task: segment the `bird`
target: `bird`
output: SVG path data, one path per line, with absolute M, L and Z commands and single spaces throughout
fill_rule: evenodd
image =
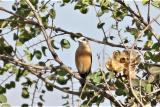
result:
M 82 78 L 86 80 L 86 78 L 89 74 L 91 72 L 92 60 L 92 53 L 88 39 L 84 37 L 81 37 L 76 40 L 79 42 L 79 45 L 76 51 L 75 56 L 75 61 L 78 72 L 81 77 Z M 82 86 L 84 86 L 84 82 L 80 82 Z

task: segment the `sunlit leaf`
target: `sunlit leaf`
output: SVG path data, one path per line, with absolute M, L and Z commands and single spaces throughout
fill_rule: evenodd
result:
M 63 0 L 64 3 L 69 3 L 71 1 L 69 0 Z
M 160 1 L 158 0 L 153 0 L 152 5 L 158 8 L 160 7 Z
M 25 55 L 30 62 L 33 58 L 33 55 L 32 54 L 29 50 L 24 50 L 25 54 Z
M 88 12 L 88 8 L 84 7 L 83 6 L 80 10 L 81 13 L 86 14 Z
M 7 27 L 8 22 L 1 19 L 0 20 L 0 28 L 4 28 Z
M 70 42 L 68 40 L 64 39 L 62 39 L 61 42 L 61 47 L 66 49 L 70 48 Z
M 151 59 L 152 55 L 153 56 L 151 52 L 147 51 L 146 53 L 145 51 L 144 58 L 147 60 Z
M 148 1 L 150 0 L 142 0 L 142 4 L 144 5 L 150 2 Z
M 16 41 L 16 46 L 22 46 L 24 44 L 22 42 L 18 41 Z
M 2 107 L 11 107 L 11 105 L 6 103 L 5 103 L 0 106 Z
M 7 101 L 7 97 L 5 95 L 1 94 L 0 97 L 0 103 L 6 103 Z
M 145 91 L 148 93 L 152 92 L 152 87 L 153 89 L 152 84 L 146 84 L 145 87 Z
M 50 9 L 50 10 L 49 14 L 52 19 L 55 19 L 56 15 L 56 13 L 54 9 Z
M 25 98 L 29 98 L 30 95 L 28 91 L 28 88 L 23 88 L 22 91 L 22 97 Z
M 67 78 L 66 80 L 64 76 L 60 76 L 57 78 L 57 82 L 62 85 L 65 85 L 67 82 Z

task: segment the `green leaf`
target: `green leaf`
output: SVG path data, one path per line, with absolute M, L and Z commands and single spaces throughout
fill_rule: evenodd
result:
M 152 5 L 158 8 L 160 7 L 160 1 L 158 0 L 153 0 Z
M 42 19 L 42 23 L 43 21 L 44 26 L 48 26 L 48 20 L 49 14 L 43 17 L 41 17 Z
M 153 89 L 152 84 L 147 84 L 146 83 L 145 88 L 146 93 L 148 93 L 152 92 L 152 87 Z
M 11 87 L 10 84 L 5 84 L 5 88 L 8 89 L 12 88 Z
M 43 107 L 43 103 L 39 102 L 37 103 L 38 107 Z
M 91 5 L 92 4 L 92 0 L 82 0 L 82 4 L 88 6 L 86 5 Z
M 61 69 L 56 69 L 56 74 L 60 76 L 64 76 L 68 73 L 67 72 Z
M 41 59 L 42 55 L 41 51 L 37 50 L 34 50 L 34 54 L 32 55 L 36 56 L 37 59 Z
M 77 3 L 74 8 L 74 10 L 79 9 L 83 8 L 82 7 L 82 4 L 78 3 Z
M 67 49 L 71 48 L 70 47 L 70 42 L 68 40 L 64 39 L 62 39 L 60 43 L 61 43 L 61 47 Z
M 160 43 L 154 43 L 152 47 L 153 50 L 159 51 L 160 49 Z
M 107 77 L 110 81 L 111 80 L 115 78 L 114 72 L 109 72 L 106 74 L 106 79 Z
M 22 42 L 18 41 L 16 41 L 16 46 L 22 46 L 24 44 Z
M 127 31 L 131 33 L 133 36 L 134 34 L 134 36 L 136 39 L 139 33 L 139 30 L 136 28 L 131 28 L 127 27 L 126 30 Z
M 43 90 L 40 92 L 44 93 L 47 91 Z
M 98 23 L 97 28 L 100 29 L 106 24 L 104 23 Z
M 22 91 L 22 97 L 25 98 L 29 98 L 30 94 L 29 96 L 28 88 L 23 88 Z
M 50 9 L 50 10 L 49 14 L 52 19 L 55 19 L 56 15 L 56 13 L 54 9 Z
M 18 36 L 15 32 L 13 35 L 13 40 L 17 40 L 18 38 Z
M 59 49 L 56 45 L 55 47 L 54 40 L 53 41 L 52 39 L 51 44 L 54 49 Z
M 10 104 L 4 103 L 6 104 L 2 104 L 1 107 L 11 107 Z
M 15 88 L 16 85 L 14 81 L 12 81 L 11 80 L 10 85 L 11 88 Z
M 27 70 L 23 70 L 23 76 L 27 76 L 31 71 Z
M 32 53 L 28 50 L 24 50 L 25 54 L 25 56 L 28 58 L 26 59 L 30 61 L 34 58 L 33 57 Z
M 116 89 L 115 94 L 119 96 L 124 95 L 125 96 L 126 95 L 123 89 L 119 88 L 121 89 Z
M 148 51 L 144 53 L 144 58 L 147 60 L 151 59 L 151 57 L 153 57 L 152 53 L 149 51 Z
M 21 107 L 29 107 L 29 105 L 27 104 L 22 104 Z
M 53 91 L 53 86 L 49 85 L 51 84 L 46 83 L 45 85 L 47 90 L 49 91 Z
M 142 0 L 142 4 L 144 5 L 149 3 L 149 0 Z
M 100 0 L 100 2 L 101 10 L 104 11 L 107 9 L 109 4 L 110 4 L 110 0 Z
M 16 9 L 16 4 L 13 4 L 12 6 L 12 10 L 15 11 L 16 11 L 17 7 Z
M 97 73 L 93 73 L 90 77 L 93 82 L 93 83 L 98 84 L 100 84 L 102 80 L 101 72 L 95 72 Z
M 67 78 L 66 80 L 64 76 L 60 76 L 57 78 L 57 82 L 62 85 L 65 85 L 67 82 Z
M 99 106 L 101 102 L 102 104 L 104 101 L 104 96 L 102 94 L 101 97 L 100 95 L 98 99 L 97 97 L 96 104 L 98 106 Z
M 46 65 L 45 62 L 40 61 L 40 62 L 37 63 L 41 66 L 45 66 Z
M 46 56 L 46 52 L 44 51 L 48 48 L 45 46 L 43 46 L 41 47 L 43 55 Z
M 80 10 L 81 13 L 86 14 L 88 12 L 88 8 L 86 7 L 82 7 Z
M 63 0 L 64 3 L 69 3 L 71 1 L 69 0 Z
M 8 22 L 1 19 L 0 20 L 0 28 L 4 28 L 7 27 Z
M 148 48 L 149 48 L 153 45 L 153 41 L 152 40 L 148 40 L 145 44 L 145 47 Z
M 52 74 L 48 76 L 48 79 L 51 80 L 56 80 L 56 75 L 54 74 Z
M 7 101 L 7 97 L 2 94 L 0 96 L 0 103 L 6 103 Z
M 39 97 L 41 101 L 45 102 L 44 97 L 43 99 L 43 95 L 40 95 Z
M 0 94 L 2 94 L 6 93 L 6 89 L 4 87 L 0 86 Z
M 116 85 L 118 89 L 124 89 L 125 88 L 122 82 L 119 81 L 121 80 L 116 80 L 115 85 Z

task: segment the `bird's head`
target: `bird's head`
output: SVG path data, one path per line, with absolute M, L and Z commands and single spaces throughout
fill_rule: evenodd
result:
M 76 40 L 78 41 L 80 45 L 88 45 L 89 43 L 88 39 L 84 37 L 81 37 Z

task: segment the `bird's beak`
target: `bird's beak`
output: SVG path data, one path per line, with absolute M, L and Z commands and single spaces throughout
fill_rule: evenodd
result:
M 83 41 L 79 38 L 75 38 L 75 39 L 77 42 L 81 42 Z

